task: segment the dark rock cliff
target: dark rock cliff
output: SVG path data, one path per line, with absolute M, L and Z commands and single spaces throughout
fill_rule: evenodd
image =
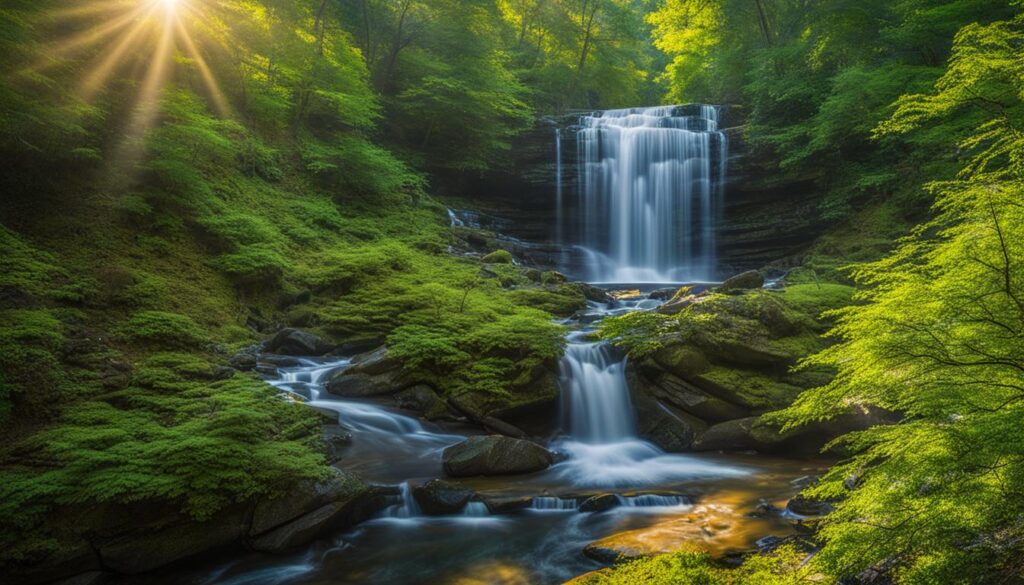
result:
M 483 174 L 462 174 L 437 177 L 436 182 L 441 192 L 452 198 L 461 218 L 480 227 L 510 236 L 506 246 L 530 263 L 545 268 L 557 265 L 571 273 L 581 259 L 575 258 L 572 250 L 562 250 L 557 244 L 556 200 L 558 191 L 556 155 L 556 132 L 561 134 L 561 190 L 566 217 L 576 217 L 579 206 L 576 131 L 580 113 L 540 118 L 532 129 L 518 137 L 508 155 L 506 167 Z M 785 178 L 770 158 L 753 153 L 745 141 L 741 113 L 734 108 L 723 108 L 722 124 L 729 141 L 728 179 L 719 229 L 719 269 L 721 278 L 800 254 L 824 229 L 815 201 L 817 194 L 811 182 Z M 571 224 L 562 231 L 572 231 Z

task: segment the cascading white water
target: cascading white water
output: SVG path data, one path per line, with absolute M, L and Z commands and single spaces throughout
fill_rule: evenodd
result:
M 575 242 L 589 257 L 587 261 L 588 280 L 595 282 L 675 282 L 714 279 L 716 272 L 716 228 L 721 212 L 728 150 L 726 135 L 719 130 L 719 108 L 708 105 L 695 105 L 608 110 L 581 117 L 577 137 L 579 180 L 579 225 Z M 563 201 L 558 196 L 556 216 L 560 218 Z
M 634 421 L 625 378 L 624 367 L 625 363 L 621 356 L 613 355 L 613 348 L 605 342 L 589 342 L 582 338 L 587 334 L 579 332 L 570 335 L 565 355 L 560 365 L 564 394 L 564 410 L 570 435 L 579 441 L 591 443 L 603 443 L 626 439 L 635 435 Z
M 749 471 L 739 467 L 721 465 L 690 456 L 669 454 L 638 436 L 625 373 L 626 357 L 618 355 L 607 342 L 592 342 L 587 338 L 593 331 L 585 329 L 569 334 L 567 347 L 561 362 L 561 375 L 563 419 L 567 436 L 557 446 L 570 456 L 556 467 L 556 471 L 579 487 L 641 487 L 688 479 L 738 476 L 745 475 Z M 591 304 L 595 316 L 616 314 L 658 306 L 657 301 L 645 300 L 614 306 Z

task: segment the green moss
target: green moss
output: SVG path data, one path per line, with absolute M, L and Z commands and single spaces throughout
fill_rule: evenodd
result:
M 727 401 L 756 410 L 766 410 L 779 408 L 789 405 L 799 394 L 803 388 L 777 380 L 773 377 L 760 371 L 715 365 L 695 378 L 705 390 Z
M 500 249 L 492 252 L 484 256 L 481 260 L 482 262 L 490 264 L 513 264 L 513 259 L 512 254 L 506 250 Z
M 834 310 L 851 304 L 855 288 L 846 285 L 829 283 L 789 284 L 781 293 L 784 302 L 793 309 L 816 319 L 827 311 Z
M 203 343 L 208 339 L 207 334 L 192 319 L 185 315 L 160 311 L 142 311 L 132 316 L 123 329 L 123 333 L 126 338 L 131 340 L 152 342 L 159 345 L 187 347 Z
M 573 581 L 573 585 L 630 585 L 641 583 L 652 585 L 795 585 L 806 582 L 812 571 L 804 566 L 803 560 L 805 556 L 790 546 L 784 546 L 768 555 L 751 555 L 739 568 L 725 568 L 714 562 L 707 553 L 693 552 L 681 552 L 628 561 L 612 568 L 598 571 Z
M 284 272 L 288 262 L 277 250 L 267 245 L 256 244 L 243 247 L 239 251 L 222 255 L 216 259 L 215 265 L 238 282 L 245 284 L 276 281 Z

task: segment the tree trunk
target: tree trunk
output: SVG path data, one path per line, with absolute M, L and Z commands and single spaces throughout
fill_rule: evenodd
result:
M 754 0 L 757 8 L 759 24 L 763 38 L 767 46 L 772 46 L 773 44 L 770 26 L 764 4 L 764 0 Z

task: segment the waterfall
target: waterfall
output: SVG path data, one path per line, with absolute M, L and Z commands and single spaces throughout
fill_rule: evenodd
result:
M 554 446 L 569 457 L 555 467 L 556 472 L 581 487 L 640 487 L 705 477 L 728 477 L 745 475 L 748 471 L 740 467 L 723 465 L 684 455 L 668 454 L 640 437 L 636 427 L 628 383 L 625 375 L 626 359 L 609 342 L 589 340 L 594 330 L 590 328 L 574 331 L 568 335 L 566 349 L 560 364 L 562 399 L 562 414 L 564 437 Z M 598 317 L 649 308 L 644 300 L 620 301 L 606 305 L 591 303 L 589 316 Z M 637 507 L 683 505 L 683 500 L 662 499 L 658 496 L 619 500 L 621 505 Z M 534 508 L 553 509 L 559 502 L 534 499 Z
M 582 116 L 576 136 L 579 180 L 579 223 L 574 244 L 587 250 L 592 261 L 588 262 L 588 280 L 596 282 L 679 282 L 691 280 L 713 280 L 716 273 L 716 229 L 721 213 L 728 152 L 727 138 L 719 129 L 719 108 L 708 105 L 692 105 L 610 110 Z M 556 200 L 561 231 L 562 198 L 559 185 Z M 556 154 L 559 158 L 556 174 L 560 173 L 560 135 L 556 135 Z
M 635 429 L 624 369 L 625 361 L 620 357 L 613 355 L 612 347 L 606 342 L 582 342 L 571 337 L 560 365 L 563 388 L 563 409 L 569 434 L 577 440 L 592 443 L 604 443 L 626 439 L 635 436 Z
M 561 133 L 561 129 L 555 127 L 555 155 L 556 159 L 555 170 L 556 204 L 556 241 L 559 245 L 563 243 L 563 220 L 562 216 L 563 208 L 562 162 Z

